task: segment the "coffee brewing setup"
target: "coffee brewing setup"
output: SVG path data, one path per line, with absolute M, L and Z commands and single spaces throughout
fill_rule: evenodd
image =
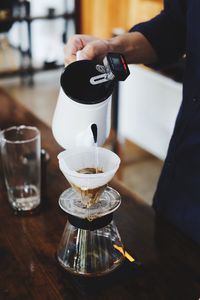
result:
M 74 274 L 89 276 L 96 276 L 106 274 L 118 267 L 124 259 L 124 248 L 118 231 L 113 218 L 113 212 L 120 206 L 121 200 L 120 193 L 107 185 L 118 169 L 120 164 L 120 158 L 113 152 L 100 146 L 104 144 L 110 132 L 111 122 L 111 96 L 114 88 L 115 82 L 125 80 L 130 73 L 124 57 L 117 53 L 108 53 L 101 66 L 96 61 L 84 60 L 78 60 L 66 66 L 61 76 L 61 87 L 54 115 L 52 128 L 55 139 L 65 150 L 58 155 L 60 169 L 71 186 L 60 195 L 59 204 L 62 210 L 66 212 L 68 219 L 57 252 L 58 261 L 62 267 Z

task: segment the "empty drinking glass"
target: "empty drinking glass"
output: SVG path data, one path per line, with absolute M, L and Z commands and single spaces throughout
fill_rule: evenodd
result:
M 31 211 L 40 205 L 41 171 L 41 160 L 40 156 L 41 146 L 41 139 L 39 130 L 35 127 L 22 125 L 20 126 L 13 126 L 0 132 L 1 148 L 2 160 L 5 182 L 8 194 L 8 200 L 15 211 Z

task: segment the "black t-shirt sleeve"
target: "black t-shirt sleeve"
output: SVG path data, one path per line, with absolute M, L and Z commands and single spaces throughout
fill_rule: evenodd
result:
M 130 29 L 130 33 L 136 31 L 142 33 L 147 39 L 150 43 L 154 49 L 157 55 L 158 59 L 157 67 L 161 67 L 167 65 L 176 61 L 180 58 L 185 54 L 186 48 L 186 0 L 164 0 L 164 8 L 159 15 L 148 21 L 136 25 Z

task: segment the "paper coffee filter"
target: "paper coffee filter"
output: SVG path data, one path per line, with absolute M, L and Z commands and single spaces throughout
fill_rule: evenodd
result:
M 106 184 L 112 179 L 116 172 L 119 167 L 120 162 L 120 158 L 113 152 L 107 149 L 100 147 L 87 147 L 79 149 L 73 148 L 62 152 L 58 155 L 59 165 L 62 172 L 66 178 L 70 183 L 82 188 L 92 189 Z M 97 168 L 103 170 L 103 173 L 91 174 L 83 174 L 76 172 L 84 168 Z

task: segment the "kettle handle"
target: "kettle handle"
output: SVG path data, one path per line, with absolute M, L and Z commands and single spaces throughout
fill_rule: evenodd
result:
M 76 53 L 76 61 L 77 61 L 81 60 L 80 55 L 80 51 L 82 50 L 78 50 Z

